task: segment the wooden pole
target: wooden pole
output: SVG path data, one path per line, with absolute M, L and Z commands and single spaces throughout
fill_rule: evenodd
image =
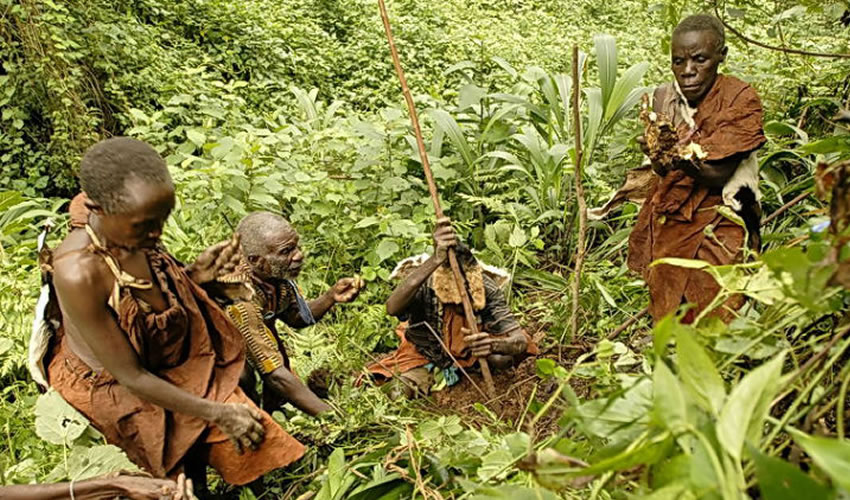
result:
M 445 217 L 440 204 L 437 188 L 433 177 L 416 110 L 400 61 L 395 45 L 384 0 L 378 0 L 382 19 L 396 73 L 400 82 L 412 124 L 420 157 L 437 219 Z M 454 275 L 457 288 L 462 300 L 466 323 L 471 335 L 478 334 L 477 322 L 467 286 L 459 265 L 454 249 L 450 248 L 448 254 L 449 262 Z M 479 358 L 479 364 L 489 397 L 495 397 L 495 388 L 486 358 Z
M 575 338 L 578 331 L 578 318 L 580 283 L 585 254 L 585 244 L 587 217 L 587 209 L 582 179 L 582 166 L 583 158 L 580 113 L 580 75 L 578 46 L 573 46 L 573 52 L 572 75 L 573 83 L 572 104 L 573 124 L 575 140 L 575 171 L 574 175 L 578 209 L 578 219 L 579 227 L 574 270 L 573 274 L 571 328 L 571 338 Z M 560 343 L 559 345 L 559 359 L 561 358 Z

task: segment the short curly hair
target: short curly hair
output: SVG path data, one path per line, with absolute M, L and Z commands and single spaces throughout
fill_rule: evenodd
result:
M 700 31 L 710 31 L 716 34 L 717 40 L 717 50 L 722 49 L 725 45 L 725 29 L 721 21 L 715 16 L 707 14 L 699 14 L 689 16 L 684 19 L 674 28 L 673 37 L 685 33 Z
M 129 137 L 116 137 L 101 141 L 89 148 L 82 159 L 79 177 L 82 189 L 92 201 L 98 204 L 108 214 L 126 213 L 127 194 L 126 183 L 132 177 L 151 184 L 165 184 L 173 188 L 173 183 L 165 161 L 149 144 Z
M 280 215 L 266 211 L 251 212 L 241 220 L 238 225 L 236 231 L 240 236 L 241 246 L 243 254 L 247 257 L 258 256 L 265 256 L 269 244 L 270 235 L 278 231 L 284 232 L 295 231 L 287 219 Z

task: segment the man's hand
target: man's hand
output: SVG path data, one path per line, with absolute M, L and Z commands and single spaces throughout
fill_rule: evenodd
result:
M 465 339 L 467 346 L 470 350 L 472 355 L 479 358 L 486 357 L 493 354 L 494 340 L 490 334 L 485 332 L 480 332 L 476 334 L 470 335 L 470 330 L 467 328 L 462 328 L 461 332 Z
M 636 142 L 637 142 L 643 154 L 650 160 L 650 164 L 653 171 L 660 176 L 663 177 L 668 173 L 669 169 L 660 163 L 657 158 L 653 157 L 653 155 L 648 146 L 645 135 L 641 135 L 636 138 Z
M 234 271 L 236 267 L 240 262 L 242 257 L 238 232 L 234 233 L 233 237 L 228 241 L 222 242 L 208 248 L 198 256 L 195 262 L 187 267 L 186 271 L 190 278 L 197 284 L 202 285 Z
M 121 491 L 121 497 L 136 500 L 196 500 L 193 490 L 192 480 L 188 479 L 181 472 L 176 482 L 166 479 L 157 479 L 141 475 L 134 475 L 122 474 L 108 481 L 114 485 Z
M 342 278 L 332 287 L 331 291 L 334 301 L 338 303 L 347 303 L 352 301 L 359 295 L 365 284 L 363 280 L 359 277 L 355 276 L 356 277 Z
M 220 406 L 219 413 L 213 422 L 228 436 L 241 455 L 247 447 L 256 450 L 263 441 L 265 432 L 262 422 L 262 415 L 260 411 L 246 404 L 232 403 L 227 403 Z
M 448 256 L 448 249 L 453 248 L 457 246 L 457 238 L 451 225 L 451 221 L 449 217 L 444 217 L 437 220 L 436 227 L 433 235 L 434 239 L 435 253 L 435 260 L 441 264 L 447 260 Z

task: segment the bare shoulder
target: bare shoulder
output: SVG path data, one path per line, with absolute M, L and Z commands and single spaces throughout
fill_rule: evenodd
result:
M 60 295 L 71 297 L 78 294 L 96 299 L 108 296 L 112 281 L 112 275 L 102 257 L 98 256 L 87 250 L 89 242 L 88 236 L 83 231 L 74 231 L 54 250 L 53 265 L 53 283 Z

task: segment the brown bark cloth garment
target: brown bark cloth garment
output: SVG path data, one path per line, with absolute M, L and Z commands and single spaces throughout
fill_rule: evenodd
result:
M 122 386 L 106 371 L 95 372 L 72 351 L 60 325 L 53 340 L 48 358 L 48 381 L 68 402 L 86 416 L 109 442 L 122 448 L 135 463 L 157 477 L 175 477 L 183 468 L 183 462 L 192 447 L 218 471 L 226 482 L 239 485 L 249 483 L 266 473 L 294 462 L 304 454 L 304 446 L 288 434 L 266 413 L 262 411 L 265 439 L 257 451 L 248 450 L 240 456 L 224 433 L 211 423 L 198 418 L 170 411 L 139 398 Z M 117 261 L 100 246 L 95 237 L 88 249 L 104 258 L 116 277 L 116 291 L 110 303 L 118 322 L 145 368 L 157 376 L 197 396 L 220 402 L 254 405 L 237 386 L 244 364 L 244 350 L 241 336 L 225 314 L 185 272 L 183 266 L 161 248 L 148 251 L 149 266 L 169 305 L 165 311 L 155 313 L 145 302 L 134 297 L 130 288 L 143 288 L 155 285 L 135 278 L 117 269 Z M 85 227 L 88 217 L 82 194 L 71 203 L 71 222 L 73 227 Z
M 682 170 L 672 170 L 663 177 L 655 176 L 652 187 L 639 213 L 636 225 L 629 238 L 628 268 L 642 274 L 649 287 L 651 297 L 649 311 L 655 321 L 676 310 L 684 302 L 696 304 L 698 312 L 708 306 L 720 290 L 716 282 L 707 272 L 666 265 L 649 266 L 655 259 L 671 257 L 702 260 L 714 265 L 730 264 L 741 259 L 745 233 L 743 228 L 720 214 L 715 208 L 723 204 L 722 190 L 700 185 Z M 695 127 L 690 130 L 679 110 L 678 101 L 681 97 L 672 84 L 666 84 L 660 93 L 662 101 L 656 109 L 670 117 L 679 130 L 679 135 L 699 144 L 707 155 L 706 161 L 716 161 L 756 150 L 766 142 L 763 132 L 761 103 L 754 89 L 744 82 L 731 76 L 718 75 L 715 84 L 698 107 L 693 119 Z M 733 316 L 726 308 L 721 307 L 711 313 L 727 321 Z M 726 305 L 733 309 L 741 305 L 741 298 L 734 298 Z
M 453 362 L 431 332 L 437 332 L 446 346 L 457 361 L 460 367 L 467 368 L 476 363 L 478 359 L 469 353 L 461 329 L 466 326 L 466 320 L 461 306 L 454 304 L 441 304 L 428 280 L 417 291 L 401 318 L 405 320 L 397 327 L 396 332 L 401 337 L 401 345 L 396 351 L 385 358 L 367 366 L 368 372 L 382 379 L 386 379 L 432 363 L 441 368 L 451 366 Z M 505 301 L 503 293 L 492 279 L 485 274 L 483 280 L 486 300 L 482 308 L 478 309 L 479 330 L 498 336 L 520 328 Z M 534 355 L 539 352 L 536 344 L 529 334 L 523 330 L 528 343 L 526 354 Z

